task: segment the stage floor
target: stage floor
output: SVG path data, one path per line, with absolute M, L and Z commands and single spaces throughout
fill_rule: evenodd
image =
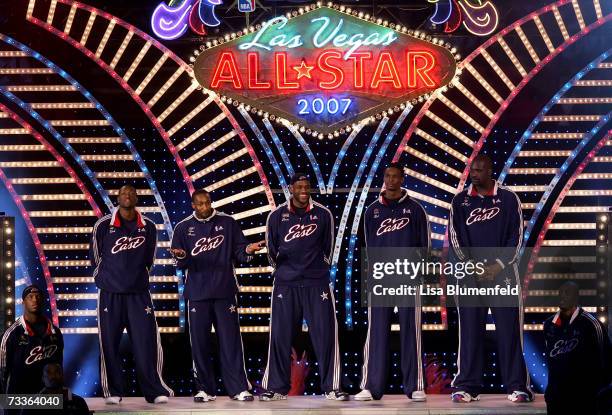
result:
M 160 414 L 165 413 L 173 415 L 217 414 L 296 415 L 334 415 L 338 414 L 359 415 L 391 414 L 395 415 L 410 414 L 434 415 L 459 414 L 505 415 L 516 414 L 546 414 L 546 408 L 543 396 L 538 394 L 534 403 L 516 404 L 507 400 L 505 395 L 481 395 L 481 401 L 467 404 L 456 404 L 451 402 L 449 395 L 429 395 L 426 403 L 414 403 L 399 395 L 387 395 L 381 401 L 357 402 L 359 401 L 335 402 L 326 400 L 321 396 L 307 396 L 289 397 L 287 401 L 265 402 L 235 402 L 224 396 L 211 403 L 194 403 L 191 397 L 171 398 L 169 403 L 164 405 L 155 405 L 146 403 L 143 398 L 124 398 L 121 404 L 115 406 L 105 405 L 103 398 L 88 398 L 87 402 L 91 410 L 100 413 Z

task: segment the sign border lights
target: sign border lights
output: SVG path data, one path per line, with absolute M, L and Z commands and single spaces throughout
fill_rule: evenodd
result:
M 324 6 L 320 2 L 271 19 L 262 25 L 252 26 L 216 39 L 211 39 L 194 51 L 190 59 L 193 79 L 208 93 L 220 96 L 221 101 L 321 139 L 325 137 L 332 138 L 421 102 L 440 90 L 445 91 L 452 86 L 460 73 L 458 62 L 461 57 L 452 45 L 421 31 L 415 31 L 345 6 L 328 3 Z M 330 9 L 312 14 L 314 23 L 306 29 L 278 34 L 273 31 L 283 29 L 291 20 L 319 9 Z M 259 53 L 274 53 L 262 60 L 267 72 L 260 78 Z M 362 33 L 359 20 L 383 30 Z M 371 52 L 358 49 L 366 46 L 394 48 Z M 294 96 L 301 109 L 298 116 L 297 107 L 289 109 L 287 104 Z M 348 68 L 337 66 L 337 60 L 351 62 Z M 300 59 L 300 52 L 308 54 L 320 49 L 317 58 L 307 54 Z M 235 42 L 212 53 L 207 51 L 221 46 L 229 42 Z M 313 66 L 317 68 L 317 77 L 310 76 Z M 354 81 L 344 83 L 345 72 Z M 363 74 L 370 78 L 364 86 Z M 351 99 L 357 103 L 349 110 Z M 366 66 L 367 59 L 372 60 L 373 65 Z M 234 41 L 246 36 L 242 43 Z M 280 94 L 276 95 L 269 90 L 278 90 Z M 312 114 L 310 121 L 304 114 Z M 336 114 L 346 116 L 339 119 Z

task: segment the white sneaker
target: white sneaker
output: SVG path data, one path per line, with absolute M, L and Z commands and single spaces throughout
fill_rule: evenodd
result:
M 507 395 L 507 399 L 511 401 L 512 402 L 519 403 L 530 402 L 533 400 L 531 396 L 528 393 L 520 391 L 515 391 L 511 394 Z
M 159 395 L 161 396 L 157 396 L 154 400 L 154 404 L 163 404 L 168 403 L 168 397 L 163 395 Z
M 361 390 L 358 394 L 354 395 L 354 400 L 359 401 L 367 401 L 374 400 L 370 391 L 366 389 Z
M 203 391 L 199 391 L 194 397 L 194 401 L 197 402 L 205 402 L 214 401 L 216 400 L 216 396 L 212 395 L 208 395 L 207 393 Z
M 418 391 L 413 391 L 412 394 L 411 400 L 415 402 L 425 402 L 427 399 L 427 397 L 424 391 L 420 391 L 416 390 Z
M 121 397 L 117 396 L 110 396 L 105 398 L 105 403 L 108 405 L 116 405 L 120 403 L 122 399 Z
M 235 395 L 231 398 L 232 400 L 243 401 L 253 401 L 254 399 L 253 395 L 247 390 L 241 392 L 240 393 Z

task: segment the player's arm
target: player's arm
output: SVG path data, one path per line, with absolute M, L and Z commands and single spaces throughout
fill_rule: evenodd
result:
M 333 215 L 328 211 L 326 210 L 327 215 L 327 219 L 325 223 L 325 227 L 323 233 L 323 243 L 322 245 L 324 250 L 324 259 L 327 264 L 331 266 L 331 260 L 333 252 L 334 244 L 334 230 L 335 232 Z
M 232 227 L 233 255 L 236 260 L 240 262 L 249 262 L 253 260 L 253 254 L 262 249 L 265 245 L 265 241 L 261 241 L 256 243 L 249 243 L 238 223 L 236 220 L 232 220 Z
M 461 220 L 461 212 L 458 206 L 459 202 L 458 196 L 452 199 L 449 223 L 449 233 L 450 245 L 457 260 L 464 261 L 469 259 L 469 250 L 464 240 L 464 226 Z
M 102 221 L 98 221 L 94 226 L 90 243 L 89 252 L 90 261 L 93 266 L 98 266 L 101 261 L 102 257 L 103 247 L 103 232 L 101 224 Z
M 157 247 L 157 231 L 155 225 L 151 222 L 145 220 L 147 232 L 146 245 L 146 267 L 150 272 L 153 266 Z
M 6 393 L 6 389 L 8 385 L 8 379 L 11 373 L 11 369 L 13 358 L 14 343 L 12 334 L 14 330 L 7 330 L 2 337 L 0 345 L 0 393 Z
M 495 261 L 503 268 L 514 263 L 518 260 L 523 236 L 523 219 L 520 200 L 516 194 L 512 192 L 513 197 L 510 198 L 510 206 L 506 207 L 507 215 L 504 243 Z
M 275 218 L 273 216 L 274 212 L 271 212 L 268 216 L 266 222 L 266 237 L 265 241 L 268 251 L 268 259 L 271 266 L 276 268 L 276 263 L 278 255 L 277 232 L 277 224 Z
M 190 251 L 188 244 L 185 240 L 185 236 L 184 227 L 182 224 L 178 224 L 174 229 L 170 247 L 170 251 L 176 261 L 176 266 L 178 269 L 185 270 L 189 268 L 191 260 Z

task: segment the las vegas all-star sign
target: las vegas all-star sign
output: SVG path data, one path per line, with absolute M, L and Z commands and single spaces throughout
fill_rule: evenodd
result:
M 276 17 L 262 24 L 258 29 L 252 28 L 243 33 L 225 37 L 226 41 L 209 42 L 202 51 L 197 51 L 192 73 L 201 86 L 235 102 L 269 114 L 271 118 L 282 120 L 310 130 L 315 134 L 330 134 L 425 95 L 429 94 L 451 82 L 457 71 L 456 61 L 459 57 L 451 46 L 422 33 L 408 31 L 405 27 L 382 22 L 338 6 L 312 6 L 284 17 Z

